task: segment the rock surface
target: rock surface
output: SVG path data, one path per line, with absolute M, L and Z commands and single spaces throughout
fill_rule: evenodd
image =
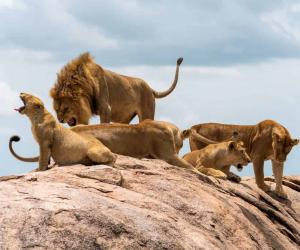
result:
M 187 170 L 177 168 L 159 160 L 139 160 L 119 155 L 115 169 L 104 165 L 87 167 L 80 165 L 68 167 L 57 167 L 44 172 L 30 173 L 25 175 L 0 177 L 0 249 L 290 249 L 300 249 L 300 177 L 286 177 L 284 183 L 289 199 L 283 200 L 270 193 L 265 193 L 256 188 L 253 178 L 246 178 L 239 184 L 195 174 Z M 273 179 L 267 179 L 273 183 Z

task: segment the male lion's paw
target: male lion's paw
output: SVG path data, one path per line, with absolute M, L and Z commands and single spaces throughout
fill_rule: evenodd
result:
M 285 199 L 289 198 L 288 197 L 287 193 L 284 191 L 283 190 L 279 191 L 275 190 L 275 194 L 279 197 Z

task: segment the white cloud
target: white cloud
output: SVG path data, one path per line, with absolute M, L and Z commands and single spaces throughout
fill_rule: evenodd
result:
M 283 8 L 279 9 L 277 9 L 268 13 L 266 13 L 261 16 L 262 20 L 263 21 L 269 25 L 276 32 L 289 39 L 293 40 L 300 41 L 300 31 L 299 24 L 300 4 L 291 4 L 293 5 L 288 5 Z
M 61 3 L 61 1 L 53 0 L 48 2 L 43 5 L 43 9 L 48 20 L 49 24 L 54 25 L 65 37 L 71 43 L 77 44 L 77 46 L 82 46 L 91 49 L 118 48 L 118 41 L 107 36 L 104 31 L 99 25 L 86 24 L 81 22 L 75 18 L 69 13 L 67 11 Z
M 299 22 L 295 17 L 298 13 L 299 5 L 292 5 L 290 1 L 246 1 L 228 0 L 225 5 L 222 1 L 203 0 L 199 1 L 158 1 L 123 1 L 119 0 L 109 1 L 101 1 L 87 0 L 83 3 L 79 0 L 58 0 L 26 1 L 26 9 L 12 9 L 24 2 L 20 0 L 0 0 L 0 6 L 6 9 L 1 9 L 0 38 L 1 48 L 25 48 L 40 51 L 49 51 L 57 60 L 71 58 L 86 50 L 91 51 L 94 56 L 101 57 L 102 62 L 113 65 L 128 65 L 141 64 L 164 65 L 168 64 L 169 60 L 179 54 L 185 57 L 187 63 L 191 65 L 232 65 L 236 64 L 262 61 L 271 58 L 300 57 L 300 44 L 290 39 L 290 35 L 298 37 Z M 279 22 L 288 15 L 288 22 Z M 278 22 L 275 16 L 279 15 Z M 286 13 L 280 13 L 286 9 Z M 264 18 L 260 18 L 263 12 Z
M 0 0 L 0 9 L 3 8 L 15 9 L 18 8 L 24 8 L 26 7 L 25 3 L 21 0 Z
M 7 83 L 1 82 L 0 83 L 0 104 L 1 102 L 0 109 L 0 115 L 5 115 L 3 116 L 11 115 L 14 113 L 13 109 L 18 107 L 18 93 L 15 92 Z
M 0 56 L 8 58 L 13 58 L 14 62 L 16 60 L 18 60 L 18 62 L 26 63 L 31 62 L 36 62 L 34 63 L 41 62 L 49 61 L 53 60 L 52 54 L 50 52 L 44 51 L 37 51 L 32 49 L 20 48 L 8 48 L 10 49 L 0 50 Z

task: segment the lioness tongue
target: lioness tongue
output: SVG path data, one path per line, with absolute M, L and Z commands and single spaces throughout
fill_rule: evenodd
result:
M 14 110 L 18 112 L 20 112 L 26 107 L 23 106 L 19 108 L 15 108 Z
M 74 126 L 75 121 L 72 117 L 69 121 L 68 119 L 68 122 L 67 122 L 69 126 Z

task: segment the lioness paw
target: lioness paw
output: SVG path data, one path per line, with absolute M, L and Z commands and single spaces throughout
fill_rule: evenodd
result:
M 227 179 L 234 182 L 239 183 L 241 182 L 241 177 L 235 174 L 230 172 L 227 177 Z
M 286 192 L 282 190 L 283 191 L 275 191 L 275 194 L 279 197 L 285 199 L 289 198 L 288 197 L 287 193 Z
M 241 182 L 241 177 L 240 177 L 236 175 L 237 176 L 232 176 L 228 177 L 228 180 L 230 180 L 234 182 L 239 183 Z

